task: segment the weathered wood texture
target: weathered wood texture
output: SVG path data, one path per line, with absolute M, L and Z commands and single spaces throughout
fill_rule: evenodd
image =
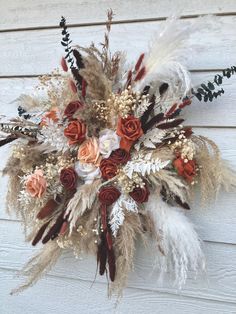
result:
M 147 19 L 157 19 L 164 18 L 176 13 L 180 15 L 185 16 L 208 14 L 232 14 L 236 12 L 236 4 L 234 0 L 229 0 L 225 1 L 219 0 L 200 0 L 196 1 L 182 0 L 147 0 L 136 0 L 135 3 L 130 0 L 126 1 L 122 0 L 99 0 L 99 6 L 97 0 L 92 0 L 88 1 L 82 0 L 71 0 L 67 2 L 62 0 L 44 0 L 40 1 L 28 0 L 9 0 L 6 4 L 2 5 L 1 10 L 1 18 L 0 30 L 7 30 L 23 28 L 54 27 L 58 25 L 58 20 L 61 15 L 66 16 L 70 24 L 92 24 L 105 22 L 106 16 L 106 11 L 111 7 L 115 13 L 115 21 L 129 21 Z
M 31 75 L 43 74 L 49 72 L 58 65 L 60 58 L 63 54 L 63 50 L 60 45 L 61 37 L 61 33 L 59 29 L 27 30 L 19 32 L 0 33 L 0 45 L 5 48 L 1 50 L 1 59 L 0 76 Z M 189 68 L 193 70 L 208 69 L 215 69 L 224 68 L 235 62 L 236 37 L 235 30 L 232 26 L 236 23 L 236 16 L 223 16 L 218 19 L 220 24 L 217 30 L 210 30 L 206 27 L 201 33 L 197 33 L 190 38 L 189 43 L 200 46 L 197 53 L 193 54 L 191 62 L 189 62 Z M 153 22 L 142 22 L 114 25 L 112 29 L 111 40 L 111 51 L 120 50 L 127 51 L 127 60 L 135 62 L 140 53 L 148 50 L 148 41 L 152 39 L 156 31 L 164 21 L 157 21 Z M 96 45 L 103 41 L 104 31 L 104 26 L 88 26 L 71 28 L 70 32 L 75 44 L 88 46 L 92 38 Z
M 182 291 L 177 290 L 168 279 L 161 283 L 158 279 L 158 270 L 152 271 L 153 254 L 150 248 L 145 249 L 137 244 L 134 272 L 130 274 L 129 282 L 122 301 L 115 308 L 115 300 L 107 300 L 106 278 L 97 277 L 94 285 L 90 288 L 95 276 L 96 262 L 93 257 L 84 257 L 80 260 L 74 259 L 70 252 L 65 254 L 48 276 L 31 289 L 18 296 L 9 296 L 10 290 L 18 285 L 24 278 L 16 279 L 14 275 L 37 249 L 25 244 L 21 225 L 17 218 L 6 214 L 4 200 L 7 188 L 7 178 L 0 178 L 0 313 L 8 314 L 51 313 L 63 314 L 75 312 L 82 313 L 151 313 L 176 314 L 194 313 L 221 314 L 236 313 L 236 200 L 234 192 L 229 193 L 221 192 L 217 201 L 206 208 L 201 208 L 198 197 L 194 202 L 193 207 L 188 216 L 195 224 L 200 236 L 204 240 L 203 248 L 206 255 L 207 271 L 196 280 L 191 276 Z M 139 53 L 148 50 L 148 42 L 167 16 L 177 12 L 188 19 L 200 14 L 215 13 L 222 16 L 218 19 L 222 22 L 217 31 L 207 29 L 192 37 L 189 43 L 204 45 L 192 59 L 189 64 L 192 74 L 194 84 L 209 80 L 216 74 L 216 70 L 235 64 L 236 36 L 235 30 L 236 20 L 236 0 L 214 0 L 202 1 L 177 0 L 97 1 L 71 0 L 66 2 L 61 0 L 36 1 L 32 0 L 0 0 L 0 42 L 1 46 L 0 59 L 0 114 L 15 116 L 16 104 L 11 102 L 22 93 L 33 93 L 37 82 L 36 76 L 49 72 L 58 65 L 64 50 L 60 46 L 60 31 L 57 27 L 60 16 L 65 15 L 72 26 L 71 33 L 75 43 L 88 46 L 91 40 L 99 44 L 103 39 L 104 24 L 107 9 L 112 7 L 116 14 L 111 38 L 112 50 L 118 49 L 127 50 L 127 57 L 129 61 L 135 60 Z M 212 103 L 200 103 L 196 101 L 184 113 L 188 124 L 194 126 L 195 133 L 204 135 L 214 140 L 219 146 L 224 157 L 236 168 L 236 77 L 225 82 L 225 95 Z M 0 170 L 4 167 L 9 151 L 9 145 L 0 150 Z

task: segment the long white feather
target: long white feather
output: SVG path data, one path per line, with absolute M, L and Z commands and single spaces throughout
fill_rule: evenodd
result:
M 159 82 L 156 87 L 163 82 L 169 83 L 169 86 L 167 98 L 172 99 L 171 103 L 178 101 L 180 97 L 182 98 L 188 93 L 191 88 L 191 82 L 189 73 L 186 68 L 186 64 L 189 58 L 193 56 L 193 52 L 198 46 L 197 45 L 193 46 L 188 42 L 189 38 L 197 32 L 203 31 L 211 27 L 216 27 L 216 17 L 212 16 L 199 17 L 191 21 L 181 20 L 175 16 L 170 18 L 169 18 L 155 35 L 150 46 L 149 51 L 144 59 L 144 65 L 146 69 L 146 75 L 136 87 L 138 89 L 143 88 L 145 85 L 155 81 Z
M 204 270 L 205 266 L 204 256 L 201 247 L 201 243 L 197 234 L 193 226 L 183 212 L 177 208 L 171 207 L 161 200 L 157 193 L 150 193 L 149 202 L 146 204 L 146 208 L 150 213 L 153 219 L 157 233 L 161 233 L 162 236 L 160 241 L 160 245 L 165 255 L 158 254 L 157 259 L 157 264 L 160 268 L 161 277 L 165 272 L 170 272 L 174 274 L 176 284 L 181 288 L 187 279 L 188 271 L 192 271 L 196 274 L 199 272 Z

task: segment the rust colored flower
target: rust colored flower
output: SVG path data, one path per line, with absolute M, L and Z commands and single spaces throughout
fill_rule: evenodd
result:
M 108 180 L 112 178 L 116 175 L 117 171 L 117 166 L 111 159 L 107 158 L 108 159 L 103 159 L 100 164 L 100 168 L 101 174 L 103 179 Z
M 64 112 L 64 115 L 67 116 L 68 119 L 72 118 L 76 111 L 83 106 L 81 102 L 77 100 L 78 101 L 71 101 L 67 106 Z
M 59 118 L 58 120 L 58 114 L 57 116 L 58 110 L 58 108 L 57 107 L 53 107 L 50 111 L 46 112 L 43 117 L 40 124 L 42 126 L 46 126 L 47 124 L 47 120 L 49 119 L 55 122 L 58 122 Z
M 29 176 L 28 177 L 26 181 L 26 190 L 32 197 L 37 198 L 41 198 L 45 191 L 46 191 L 47 183 L 45 178 L 41 169 L 37 170 L 35 170 L 35 172 Z
M 129 116 L 126 118 L 119 118 L 117 126 L 117 134 L 121 137 L 120 148 L 124 149 L 129 152 L 129 151 L 131 147 L 137 139 L 138 139 L 143 135 L 143 131 L 141 127 L 141 123 L 139 119 L 134 117 L 135 116 Z
M 187 160 L 187 162 L 185 162 L 185 160 L 179 157 L 173 161 L 173 165 L 177 172 L 179 176 L 181 176 L 185 179 L 190 183 L 192 182 L 194 177 L 196 174 L 196 164 L 194 160 Z
M 131 158 L 130 153 L 123 149 L 119 148 L 119 149 L 114 150 L 111 154 L 109 158 L 112 161 L 116 164 L 126 164 L 130 159 Z
M 84 141 L 86 132 L 86 126 L 84 123 L 77 120 L 76 120 L 69 122 L 69 123 L 67 127 L 66 127 L 64 131 L 64 135 L 69 139 L 69 144 L 71 145 L 79 143 L 81 143 Z
M 101 189 L 99 193 L 99 199 L 101 203 L 107 205 L 107 206 L 111 205 L 119 198 L 121 194 L 119 190 L 116 188 L 112 186 L 106 186 Z
M 147 189 L 147 185 L 146 184 L 143 188 L 139 187 L 134 188 L 133 191 L 128 194 L 138 203 L 143 203 L 148 201 L 149 195 L 150 193 L 148 187 Z
M 80 146 L 78 152 L 78 160 L 83 163 L 91 163 L 97 166 L 99 165 L 100 161 L 100 157 L 98 140 L 94 137 L 93 137 L 84 141 Z
M 61 184 L 65 187 L 66 190 L 71 190 L 69 191 L 76 189 L 77 183 L 77 174 L 73 168 L 66 168 L 61 170 L 60 177 Z

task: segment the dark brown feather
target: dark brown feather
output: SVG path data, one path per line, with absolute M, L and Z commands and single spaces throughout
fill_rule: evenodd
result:
M 176 119 L 176 120 L 169 122 L 163 123 L 158 125 L 157 128 L 162 129 L 167 129 L 176 127 L 181 124 L 184 120 L 185 119 Z
M 188 203 L 184 202 L 183 203 L 179 196 L 175 195 L 175 200 L 178 205 L 187 210 L 190 210 L 190 205 L 189 207 Z
M 32 245 L 35 246 L 41 239 L 46 229 L 49 224 L 50 221 L 49 221 L 46 223 L 40 228 L 32 242 Z
M 155 116 L 149 121 L 144 125 L 143 129 L 144 133 L 145 133 L 155 125 L 163 120 L 164 116 L 164 113 L 160 113 Z
M 161 96 L 165 93 L 169 86 L 167 83 L 163 83 L 159 88 L 159 92 Z
M 109 272 L 110 280 L 113 282 L 115 280 L 116 268 L 115 256 L 113 248 L 110 250 L 108 250 L 108 260 Z
M 6 138 L 0 141 L 0 147 L 1 147 L 7 144 L 12 142 L 18 138 L 16 137 L 15 137 L 11 135 Z
M 62 225 L 64 221 L 64 217 L 63 219 L 64 213 L 64 212 L 60 214 L 57 219 L 55 223 L 49 230 L 45 237 L 43 238 L 42 243 L 45 244 L 51 239 L 51 240 L 55 239 L 58 235 L 62 226 Z
M 83 58 L 81 54 L 78 50 L 74 49 L 73 50 L 73 54 L 76 60 L 76 64 L 78 68 L 79 69 L 84 68 Z
M 142 127 L 143 128 L 144 128 L 146 123 L 148 120 L 150 115 L 154 108 L 155 104 L 155 95 L 152 95 L 150 99 L 150 104 L 146 111 L 143 114 L 140 119 Z
M 39 212 L 37 216 L 37 218 L 41 220 L 51 215 L 59 205 L 54 199 L 50 199 L 45 205 Z
M 107 256 L 107 250 L 105 240 L 105 236 L 103 232 L 101 235 L 101 243 L 99 245 L 98 250 L 98 254 L 99 270 L 99 274 L 102 275 L 104 274 L 106 270 Z

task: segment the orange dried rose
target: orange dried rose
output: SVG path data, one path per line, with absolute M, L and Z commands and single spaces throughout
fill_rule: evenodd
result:
M 129 194 L 135 201 L 139 203 L 143 203 L 148 201 L 149 195 L 150 193 L 148 188 L 146 184 L 143 188 L 139 187 L 135 187 L 132 192 L 129 193 Z
M 47 186 L 47 183 L 45 178 L 41 169 L 37 170 L 35 170 L 35 172 L 29 176 L 28 177 L 25 184 L 26 188 L 26 190 L 32 197 L 37 198 L 41 198 L 45 191 Z
M 141 125 L 141 123 L 139 119 L 134 117 L 135 116 L 129 116 L 126 118 L 119 118 L 117 126 L 117 135 L 121 136 L 120 148 L 124 149 L 129 152 L 130 149 L 134 143 L 138 139 L 143 135 L 143 131 Z
M 46 112 L 43 117 L 40 124 L 42 126 L 46 126 L 47 124 L 47 119 L 49 119 L 55 122 L 58 122 L 59 118 L 58 120 L 58 109 L 57 107 L 53 107 L 50 111 Z
M 109 158 L 105 159 L 102 159 L 101 163 L 100 164 L 100 168 L 101 174 L 103 179 L 108 180 L 116 176 L 118 169 L 116 164 Z
M 190 183 L 192 182 L 194 177 L 196 174 L 196 162 L 193 160 L 189 160 L 186 162 L 181 158 L 179 157 L 173 161 L 174 168 L 175 168 L 179 176 L 181 176 L 185 179 Z
M 100 154 L 99 153 L 99 147 L 98 140 L 94 137 L 93 137 L 84 141 L 79 148 L 77 157 L 80 162 L 96 164 L 94 165 L 98 166 L 100 161 L 99 158 Z
M 69 145 L 78 144 L 76 143 L 81 143 L 84 141 L 86 132 L 86 126 L 84 123 L 77 120 L 76 120 L 69 122 L 69 123 L 67 127 L 66 127 L 64 131 L 64 135 L 69 139 Z

